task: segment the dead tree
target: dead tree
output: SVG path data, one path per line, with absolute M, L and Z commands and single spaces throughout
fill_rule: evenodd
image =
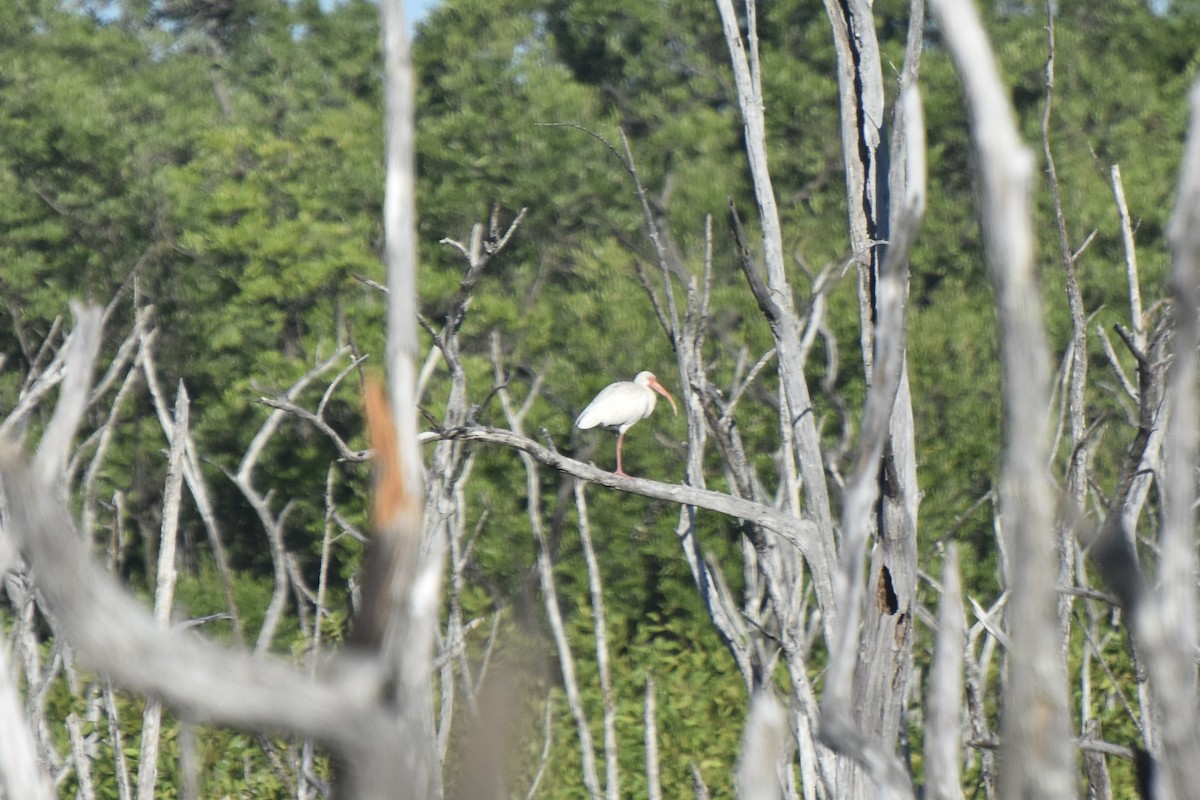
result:
M 943 564 L 936 617 L 917 603 L 918 502 L 913 405 L 906 364 L 907 263 L 925 209 L 925 146 L 918 78 L 925 15 L 921 0 L 911 3 L 907 49 L 890 115 L 871 6 L 859 0 L 826 4 L 835 43 L 848 207 L 847 246 L 858 277 L 861 359 L 867 391 L 849 470 L 821 444 L 808 362 L 816 338 L 828 336 L 825 299 L 834 266 L 814 278 L 802 297 L 788 265 L 768 158 L 756 5 L 717 0 L 744 130 L 754 209 L 727 209 L 737 265 L 773 339 L 767 353 L 738 355 L 730 384 L 718 387 L 706 343 L 716 262 L 710 217 L 702 254 L 688 261 L 652 208 L 628 138 L 607 146 L 636 192 L 657 263 L 637 276 L 674 352 L 687 433 L 685 480 L 674 484 L 607 473 L 525 433 L 527 414 L 542 399 L 547 376 L 537 371 L 521 393 L 494 338 L 487 396 L 499 402 L 504 428 L 479 423 L 459 335 L 487 267 L 518 231 L 523 215 L 474 227 L 468 242 L 443 241 L 465 258 L 464 276 L 443 320 L 422 323 L 434 347 L 419 370 L 412 154 L 412 82 L 399 0 L 381 2 L 387 129 L 385 220 L 388 319 L 387 382 L 363 382 L 372 449 L 354 451 L 324 419 L 329 396 L 363 361 L 340 348 L 265 405 L 272 409 L 229 478 L 254 510 L 272 557 L 274 592 L 251 653 L 233 600 L 232 581 L 190 428 L 186 387 L 170 402 L 155 373 L 153 310 L 141 309 L 107 371 L 92 385 L 103 320 L 99 309 L 78 308 L 68 336 L 56 323 L 0 430 L 14 442 L 0 457 L 0 564 L 15 614 L 7 656 L 0 659 L 0 787 L 7 797 L 52 798 L 56 784 L 73 774 L 83 797 L 95 796 L 88 742 L 78 714 L 63 720 L 70 749 L 60 752 L 44 704 L 54 681 L 77 682 L 76 659 L 105 676 L 80 698 L 111 734 L 121 797 L 153 796 L 161 714 L 292 737 L 282 749 L 262 741 L 292 795 L 440 797 L 457 708 L 484 734 L 504 731 L 488 712 L 486 678 L 501 619 L 466 619 L 463 604 L 472 550 L 487 520 L 470 521 L 465 498 L 479 446 L 507 447 L 521 460 L 537 578 L 579 752 L 580 782 L 590 798 L 622 796 L 618 724 L 604 613 L 602 570 L 591 545 L 588 492 L 625 491 L 671 503 L 681 556 L 747 690 L 746 723 L 734 782 L 742 798 L 914 797 L 918 794 L 898 743 L 907 713 L 925 712 L 925 796 L 962 798 L 964 767 L 976 767 L 987 797 L 1058 797 L 1111 795 L 1107 757 L 1160 765 L 1143 782 L 1160 798 L 1198 797 L 1195 522 L 1200 173 L 1200 88 L 1170 233 L 1174 265 L 1169 323 L 1142 306 L 1132 227 L 1117 168 L 1111 180 L 1126 247 L 1130 317 L 1116 332 L 1128 354 L 1097 333 L 1134 415 L 1135 434 L 1113 491 L 1102 497 L 1088 471 L 1091 429 L 1084 415 L 1088 331 L 1075 264 L 1080 257 L 1055 200 L 1073 332 L 1056 382 L 1033 262 L 1033 154 L 1021 141 L 979 18 L 967 0 L 937 0 L 932 13 L 961 78 L 971 126 L 986 254 L 998 304 L 1005 423 L 1000 485 L 995 519 L 1005 562 L 1005 592 L 967 615 L 954 547 Z M 372 526 L 349 646 L 330 656 L 321 635 L 330 552 L 338 535 L 359 536 L 332 501 L 339 467 L 328 469 L 319 585 L 306 586 L 283 537 L 288 507 L 257 487 L 260 454 L 286 419 L 310 425 L 331 439 L 344 462 L 375 461 Z M 153 613 L 89 556 L 98 503 L 90 493 L 122 403 L 144 380 L 169 448 Z M 584 557 L 601 705 L 598 744 L 576 667 L 585 654 L 568 640 L 544 524 L 543 475 L 561 475 L 560 502 L 574 505 Z M 178 504 L 186 486 L 205 525 L 221 574 L 237 647 L 220 647 L 171 623 Z M 1091 709 L 1091 670 L 1110 671 L 1114 607 L 1129 620 L 1138 696 L 1118 695 L 1142 741 L 1109 743 Z M 776 474 L 763 479 L 733 419 L 764 375 L 778 378 Z M 745 590 L 738 597 L 706 547 L 697 520 L 707 513 L 738 519 Z M 147 696 L 137 775 L 125 764 L 114 684 Z M 302 666 L 269 655 L 270 642 L 292 596 L 311 648 Z M 660 796 L 656 689 L 647 681 L 643 714 L 648 795 Z M 443 417 L 419 434 L 416 412 L 429 377 L 444 365 L 447 390 Z M 937 633 L 924 703 L 913 667 L 914 628 L 919 619 Z M 1069 716 L 1067 647 L 1074 631 L 1085 640 L 1079 722 Z M 507 794 L 499 749 L 465 784 L 482 797 Z M 1053 490 L 1055 385 L 1064 393 L 1057 427 L 1070 429 L 1062 499 Z M 22 452 L 28 419 L 57 389 L 57 405 L 32 457 Z M 1042 145 L 1057 199 L 1049 125 L 1053 87 L 1053 27 L 1051 23 Z M 1152 547 L 1138 547 L 1148 496 L 1155 485 L 1165 500 Z M 314 741 L 329 748 L 339 764 L 332 788 L 312 775 Z M 528 793 L 535 793 L 549 763 L 553 713 L 546 699 L 543 752 Z M 102 401 L 110 405 L 84 447 L 75 447 L 81 420 Z M 315 410 L 304 405 L 303 392 L 336 371 Z M 33 633 L 40 612 L 56 640 L 46 656 Z M 82 474 L 82 523 L 64 501 Z M 478 627 L 492 631 L 475 659 L 466 640 Z M 1144 576 L 1141 552 L 1156 550 L 1155 581 Z M 1086 550 L 1106 585 L 1089 584 Z M 714 491 L 713 450 L 725 491 Z M 696 796 L 708 793 L 696 768 Z M 108 556 L 119 564 L 120 535 Z
M 428 797 L 437 795 L 440 778 L 433 741 L 431 673 L 433 633 L 440 608 L 441 547 L 421 537 L 422 479 L 416 428 L 415 226 L 412 156 L 412 79 L 401 3 L 387 0 L 382 5 L 387 115 L 386 262 L 389 284 L 389 403 L 380 387 L 367 394 L 377 467 L 374 522 L 359 617 L 355 622 L 354 645 L 312 675 L 272 656 L 223 647 L 161 624 L 169 606 L 171 563 L 159 576 L 158 619 L 91 559 L 87 542 L 62 501 L 74 439 L 92 394 L 91 376 L 101 338 L 101 310 L 81 309 L 54 376 L 30 383 L 40 398 L 61 381 L 54 414 L 31 461 L 10 445 L 0 461 L 3 508 L 0 535 L 6 569 L 23 561 L 19 574 L 36 588 L 37 603 L 51 620 L 56 635 L 77 657 L 117 683 L 153 698 L 189 722 L 212 722 L 263 732 L 281 732 L 325 744 L 340 758 L 339 794 L 356 798 Z M 0 679 L 0 719 L 6 744 L 0 784 L 8 797 L 49 797 L 57 756 L 40 747 L 25 720 L 14 715 L 14 684 Z M 187 442 L 186 399 L 181 390 L 172 427 L 173 496 L 177 496 Z M 258 497 L 269 532 L 280 523 L 254 491 L 247 462 L 253 466 L 252 446 L 236 479 L 250 500 Z M 86 753 L 76 751 L 73 767 L 85 795 L 90 794 Z M 288 579 L 282 554 L 277 553 L 277 587 L 285 591 Z M 153 773 L 143 773 L 141 795 L 153 790 Z M 146 747 L 154 747 L 153 724 L 145 725 Z

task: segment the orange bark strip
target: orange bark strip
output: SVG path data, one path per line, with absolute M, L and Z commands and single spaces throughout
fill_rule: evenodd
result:
M 411 508 L 412 500 L 400 469 L 398 443 L 395 426 L 390 410 L 386 392 L 379 380 L 372 377 L 367 380 L 364 391 L 365 412 L 370 442 L 375 454 L 375 483 L 372 510 L 372 520 L 375 530 L 382 530 L 393 524 L 401 513 Z

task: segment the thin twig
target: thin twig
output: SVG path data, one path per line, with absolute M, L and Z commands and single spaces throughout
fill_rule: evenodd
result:
M 661 792 L 658 747 L 658 738 L 655 685 L 653 679 L 648 677 L 646 683 L 644 706 L 644 717 L 645 763 L 647 782 L 647 800 L 661 800 Z
M 584 483 L 576 480 L 574 489 L 580 537 L 584 553 L 591 596 L 597 664 L 603 704 L 603 722 L 606 775 L 605 787 L 607 800 L 619 800 L 620 789 L 616 723 L 616 704 L 614 698 L 608 658 L 607 627 L 605 621 L 602 584 L 599 566 L 592 543 Z

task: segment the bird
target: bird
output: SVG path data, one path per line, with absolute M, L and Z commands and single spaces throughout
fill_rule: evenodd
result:
M 678 413 L 676 403 L 671 395 L 650 371 L 642 371 L 631 381 L 621 381 L 613 383 L 601 390 L 576 419 L 575 426 L 580 429 L 590 429 L 598 426 L 614 430 L 618 433 L 616 454 L 617 458 L 617 469 L 615 474 L 629 477 L 622 467 L 622 448 L 624 435 L 629 428 L 652 413 L 657 401 L 655 393 L 661 394 L 669 401 L 675 414 Z

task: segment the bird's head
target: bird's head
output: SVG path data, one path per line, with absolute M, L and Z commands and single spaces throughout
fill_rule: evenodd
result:
M 651 389 L 666 398 L 670 403 L 675 414 L 678 414 L 676 403 L 670 393 L 663 387 L 654 374 L 648 371 L 642 371 L 635 377 L 634 382 L 638 384 Z

